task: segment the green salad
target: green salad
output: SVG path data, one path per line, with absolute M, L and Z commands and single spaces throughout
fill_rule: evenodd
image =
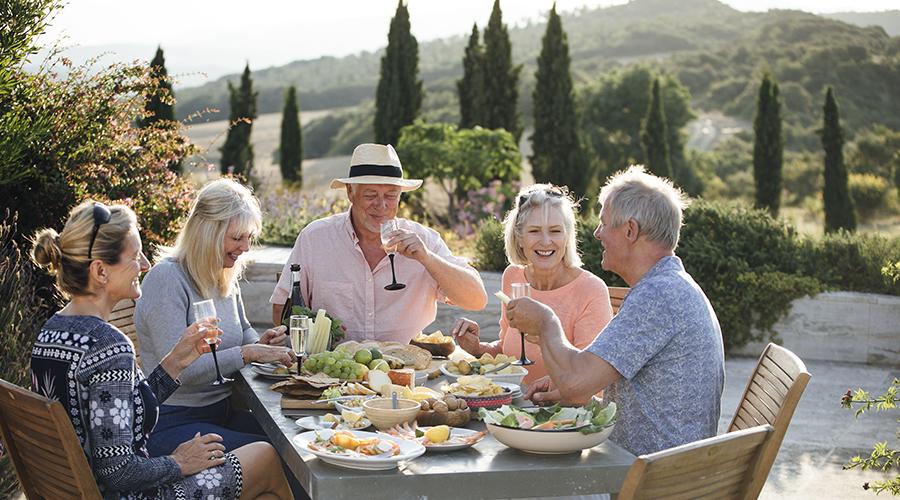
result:
M 580 408 L 569 407 L 562 407 L 559 403 L 553 406 L 530 409 L 524 409 L 511 405 L 504 405 L 495 410 L 479 409 L 479 416 L 484 422 L 514 428 L 538 430 L 555 430 L 575 428 L 584 435 L 600 432 L 610 424 L 615 422 L 617 407 L 615 403 L 611 403 L 602 408 L 599 401 L 595 400 Z

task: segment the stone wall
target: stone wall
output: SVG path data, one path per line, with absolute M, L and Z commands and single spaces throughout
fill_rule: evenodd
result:
M 787 316 L 776 323 L 773 328 L 778 334 L 781 344 L 791 350 L 804 360 L 817 360 L 900 365 L 900 297 L 850 292 L 830 292 L 795 300 Z M 764 347 L 764 343 L 755 343 L 731 352 L 736 355 L 758 356 Z

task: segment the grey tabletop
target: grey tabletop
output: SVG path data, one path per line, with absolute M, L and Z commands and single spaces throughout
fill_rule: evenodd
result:
M 617 493 L 636 457 L 609 440 L 593 448 L 577 453 L 561 455 L 540 455 L 527 453 L 504 446 L 489 435 L 471 447 L 454 451 L 429 451 L 417 458 L 400 462 L 398 468 L 384 471 L 359 470 L 340 467 L 325 463 L 293 443 L 291 439 L 304 431 L 293 422 L 297 414 L 325 414 L 326 410 L 281 410 L 281 394 L 268 390 L 274 381 L 256 374 L 247 366 L 235 375 L 235 389 L 244 399 L 278 451 L 312 499 L 418 499 L 457 500 L 461 498 L 522 498 Z M 466 427 L 477 430 L 485 430 L 483 422 L 473 420 Z

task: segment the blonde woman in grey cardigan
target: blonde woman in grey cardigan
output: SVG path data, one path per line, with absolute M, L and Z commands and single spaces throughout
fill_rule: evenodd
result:
M 142 281 L 144 293 L 135 308 L 135 325 L 143 360 L 150 367 L 170 350 L 185 327 L 195 321 L 192 303 L 212 298 L 219 319 L 220 343 L 216 352 L 220 371 L 228 378 L 249 362 L 276 362 L 291 366 L 296 360 L 295 354 L 285 346 L 285 326 L 268 330 L 260 336 L 251 326 L 245 314 L 238 281 L 245 264 L 240 255 L 249 250 L 250 241 L 261 229 L 261 213 L 258 199 L 245 187 L 230 179 L 223 178 L 208 183 L 198 194 L 192 206 L 189 217 L 171 255 L 155 265 Z M 160 409 L 159 423 L 147 446 L 151 456 L 167 454 L 184 439 L 197 433 L 214 433 L 222 436 L 225 449 L 230 450 L 255 441 L 266 440 L 265 433 L 250 412 L 235 409 L 230 397 L 231 384 L 211 385 L 217 373 L 212 356 L 204 355 L 182 374 L 182 385 Z
M 88 458 L 93 474 L 104 499 L 153 500 L 200 498 L 237 499 L 262 498 L 286 500 L 293 498 L 277 454 L 269 443 L 257 442 L 226 452 L 219 436 L 209 433 L 194 433 L 163 457 L 149 457 L 145 449 L 146 437 L 152 434 L 159 402 L 163 402 L 179 387 L 184 370 L 210 351 L 196 322 L 181 327 L 180 333 L 158 364 L 142 360 L 149 376 L 145 377 L 138 368 L 131 340 L 107 321 L 112 309 L 121 300 L 141 297 L 139 275 L 150 267 L 142 251 L 136 218 L 129 208 L 119 205 L 108 206 L 88 201 L 74 208 L 62 233 L 46 228 L 35 237 L 32 258 L 56 276 L 57 289 L 71 300 L 42 326 L 34 345 L 31 362 L 32 391 L 62 402 Z

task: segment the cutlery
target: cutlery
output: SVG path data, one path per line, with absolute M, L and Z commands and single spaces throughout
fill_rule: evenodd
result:
M 309 403 L 314 405 L 316 404 L 330 402 L 362 397 L 368 399 L 374 396 L 371 395 L 344 395 L 346 396 L 341 396 L 333 398 L 318 400 Z
M 497 372 L 503 369 L 512 364 L 512 362 L 507 362 L 491 370 L 485 372 L 483 375 L 485 375 Z

